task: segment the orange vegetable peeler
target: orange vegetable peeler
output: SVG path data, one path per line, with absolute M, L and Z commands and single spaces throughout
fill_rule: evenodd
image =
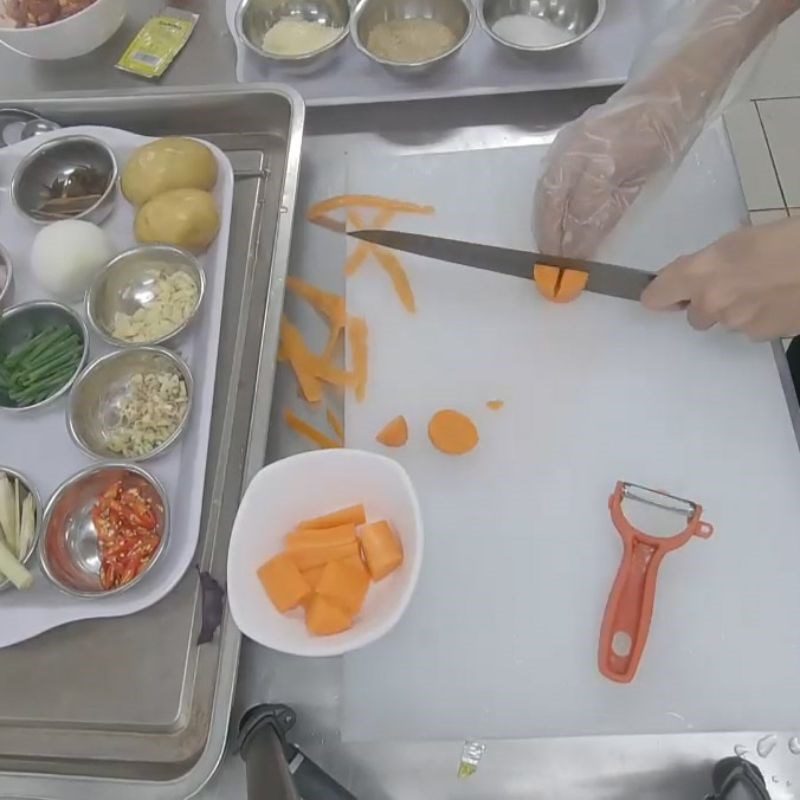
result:
M 710 538 L 714 528 L 702 520 L 702 507 L 692 501 L 631 483 L 618 482 L 609 502 L 611 518 L 623 541 L 623 557 L 606 608 L 601 630 L 599 650 L 599 670 L 607 678 L 618 683 L 630 683 L 634 678 L 645 647 L 650 627 L 654 604 L 658 571 L 662 561 L 667 554 L 685 545 L 693 537 Z

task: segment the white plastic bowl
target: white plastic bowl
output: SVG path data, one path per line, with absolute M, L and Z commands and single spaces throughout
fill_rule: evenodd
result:
M 256 475 L 245 493 L 233 527 L 228 559 L 227 588 L 232 617 L 242 633 L 263 646 L 291 654 L 319 657 L 340 655 L 374 642 L 392 629 L 406 609 L 418 580 L 423 552 L 423 529 L 418 501 L 409 477 L 398 463 L 384 456 L 356 450 L 337 449 L 305 453 L 268 465 Z M 275 609 L 258 580 L 256 572 L 263 562 L 282 551 L 285 537 L 300 521 L 358 503 L 364 503 L 368 521 L 389 520 L 402 541 L 404 552 L 404 565 L 380 582 L 371 585 L 364 607 L 350 630 L 335 635 L 322 637 L 313 636 L 306 630 L 302 608 L 282 615 Z
M 126 16 L 128 0 L 97 0 L 93 4 L 77 14 L 41 27 L 18 28 L 0 27 L 0 41 L 15 52 L 37 60 L 63 60 L 84 55 L 94 50 L 109 40 L 120 27 Z

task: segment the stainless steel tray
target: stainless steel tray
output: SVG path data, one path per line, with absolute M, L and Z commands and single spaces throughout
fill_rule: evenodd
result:
M 223 755 L 238 662 L 240 637 L 227 615 L 212 643 L 197 647 L 200 599 L 197 570 L 191 570 L 164 602 L 129 618 L 73 624 L 2 652 L 0 670 L 0 797 L 107 798 L 111 781 L 115 798 L 183 798 L 197 791 L 210 777 Z M 275 353 L 297 186 L 304 111 L 302 101 L 293 90 L 265 84 L 257 86 L 183 91 L 166 90 L 126 94 L 81 93 L 48 100 L 10 98 L 6 105 L 28 108 L 60 123 L 109 125 L 152 136 L 183 134 L 204 137 L 227 151 L 237 176 L 203 513 L 196 563 L 224 583 L 228 537 L 243 487 L 264 461 L 274 375 Z

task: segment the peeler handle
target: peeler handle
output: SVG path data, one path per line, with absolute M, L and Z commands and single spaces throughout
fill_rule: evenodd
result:
M 629 683 L 635 676 L 648 636 L 653 610 L 658 570 L 665 553 L 660 549 L 648 544 L 640 539 L 624 539 L 624 552 L 607 605 L 601 629 L 599 653 L 599 668 L 601 673 L 610 680 L 621 683 Z

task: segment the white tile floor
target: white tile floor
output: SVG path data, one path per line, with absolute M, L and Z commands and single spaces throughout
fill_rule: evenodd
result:
M 761 62 L 742 93 L 744 99 L 726 112 L 725 121 L 739 168 L 743 189 L 753 224 L 760 224 L 785 218 L 787 214 L 800 217 L 800 11 L 785 22 L 771 43 Z

